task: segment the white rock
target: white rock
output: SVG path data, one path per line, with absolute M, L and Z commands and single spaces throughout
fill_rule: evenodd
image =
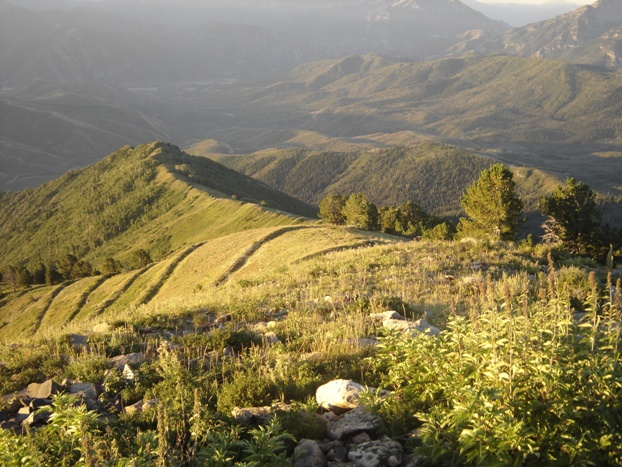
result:
M 364 386 L 349 380 L 345 380 L 341 379 L 332 381 L 319 387 L 316 392 L 316 400 L 320 406 L 327 410 L 352 409 L 358 407 L 360 396 L 365 390 Z

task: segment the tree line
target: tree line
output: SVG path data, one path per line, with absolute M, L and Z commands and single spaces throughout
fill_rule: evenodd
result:
M 8 265 L 0 270 L 0 282 L 6 283 L 16 291 L 21 288 L 28 288 L 34 285 L 54 285 L 66 281 L 101 275 L 112 276 L 120 273 L 126 270 L 143 268 L 152 262 L 150 254 L 143 249 L 138 249 L 133 253 L 130 264 L 126 266 L 119 261 L 111 257 L 105 259 L 97 270 L 90 262 L 79 259 L 74 254 L 67 254 L 58 260 L 47 264 L 39 262 L 34 268 L 30 269 L 23 265 Z
M 349 225 L 359 229 L 374 230 L 411 237 L 420 237 L 434 239 L 458 239 L 470 237 L 488 239 L 492 241 L 516 241 L 520 226 L 524 221 L 522 214 L 524 205 L 517 193 L 512 171 L 502 164 L 497 163 L 482 171 L 478 180 L 469 186 L 461 198 L 461 205 L 467 217 L 461 217 L 456 227 L 450 222 L 427 213 L 411 200 L 401 205 L 378 208 L 361 193 L 349 195 L 329 195 L 321 201 L 319 214 L 320 218 L 337 225 Z M 569 177 L 564 185 L 559 185 L 551 195 L 540 200 L 540 211 L 545 216 L 543 242 L 560 245 L 572 255 L 589 257 L 601 261 L 622 253 L 622 232 L 607 225 L 602 225 L 602 214 L 597 210 L 596 193 L 586 184 Z
M 408 201 L 399 206 L 378 207 L 369 201 L 363 193 L 356 193 L 348 196 L 337 194 L 327 196 L 319 203 L 319 218 L 336 225 L 347 225 L 360 229 L 374 231 L 380 231 L 391 234 L 404 236 L 412 238 L 421 236 L 428 238 L 449 239 L 452 235 L 452 228 L 449 222 L 425 211 L 413 201 Z

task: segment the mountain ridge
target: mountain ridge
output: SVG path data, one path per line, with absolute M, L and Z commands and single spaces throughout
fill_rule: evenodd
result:
M 207 159 L 189 155 L 166 143 L 157 142 L 134 147 L 122 148 L 96 164 L 67 174 L 36 189 L 3 194 L 0 212 L 0 238 L 6 247 L 1 253 L 0 262 L 5 265 L 12 263 L 33 265 L 38 262 L 52 263 L 68 253 L 99 264 L 108 256 L 128 261 L 132 252 L 142 248 L 158 259 L 179 248 L 236 231 L 265 226 L 297 223 L 296 216 L 314 215 L 315 210 L 306 204 L 275 191 L 262 184 Z

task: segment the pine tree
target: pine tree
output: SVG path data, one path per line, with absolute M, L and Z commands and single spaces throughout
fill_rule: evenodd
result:
M 345 224 L 345 217 L 343 211 L 347 197 L 335 194 L 326 197 L 319 203 L 319 217 L 324 220 L 332 224 L 341 225 Z
M 545 223 L 545 230 L 550 238 L 558 241 L 573 254 L 580 255 L 590 255 L 598 242 L 598 236 L 601 218 L 601 214 L 596 208 L 596 194 L 589 186 L 582 182 L 577 182 L 573 177 L 566 180 L 566 186 L 559 185 L 550 197 L 545 197 L 540 200 L 540 209 L 543 215 L 549 217 Z
M 512 172 L 503 164 L 497 163 L 482 172 L 478 180 L 468 188 L 461 201 L 464 210 L 469 218 L 461 218 L 458 228 L 459 236 L 464 237 L 470 236 L 488 238 L 494 240 L 510 241 L 515 239 L 521 221 L 519 217 L 524 205 L 516 193 L 516 185 L 514 181 Z
M 343 213 L 344 213 L 347 224 L 359 229 L 370 230 L 377 230 L 378 224 L 378 210 L 376 206 L 368 201 L 366 197 L 361 193 L 357 193 L 349 196 L 345 203 Z

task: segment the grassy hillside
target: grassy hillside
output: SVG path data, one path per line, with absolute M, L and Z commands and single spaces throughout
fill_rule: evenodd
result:
M 127 408 L 98 419 L 96 412 L 66 403 L 66 396 L 55 396 L 54 420 L 23 435 L 0 428 L 0 454 L 8 465 L 30 455 L 45 466 L 77 461 L 86 453 L 94 462 L 191 465 L 215 458 L 222 449 L 228 457 L 219 465 L 260 460 L 260 465 L 288 465 L 301 438 L 324 440 L 331 426 L 317 417 L 314 395 L 319 386 L 338 378 L 392 391 L 384 397 L 364 396 L 365 409 L 379 419 L 374 429 L 365 430 L 373 441 L 387 436 L 396 441 L 405 461 L 413 454 L 431 465 L 499 465 L 620 464 L 620 365 L 620 268 L 608 271 L 566 256 L 556 249 L 470 242 L 397 242 L 339 229 L 299 226 L 240 233 L 202 243 L 184 257 L 185 249 L 141 273 L 143 285 L 124 306 L 66 322 L 61 320 L 77 301 L 89 302 L 119 289 L 129 276 L 109 278 L 97 286 L 97 277 L 69 284 L 61 290 L 34 289 L 3 302 L 0 353 L 0 393 L 4 394 L 49 378 L 105 384 L 103 399 L 122 397 L 125 408 L 139 402 L 143 412 Z M 413 325 L 421 316 L 442 331 L 437 337 L 391 331 L 385 323 L 371 314 L 395 310 L 408 320 L 397 323 Z M 140 351 L 146 363 L 133 365 L 134 381 L 125 379 L 109 358 Z M 275 416 L 270 422 L 233 419 L 234 408 L 268 406 Z M 220 274 L 222 250 L 229 250 L 228 265 L 238 268 L 217 285 L 212 280 Z M 162 287 L 147 304 L 136 306 L 151 284 L 162 283 Z M 30 332 L 17 336 L 27 322 L 44 322 L 35 336 Z M 83 332 L 87 347 L 72 344 L 71 332 Z M 110 324 L 108 331 L 90 332 L 96 322 Z M 44 315 L 35 303 L 50 303 L 51 294 L 56 294 Z M 7 302 L 23 305 L 12 309 Z
M 254 229 L 215 238 L 178 250 L 161 261 L 144 268 L 112 276 L 97 276 L 49 287 L 42 286 L 7 294 L 0 302 L 0 339 L 44 335 L 65 327 L 75 328 L 99 320 L 112 320 L 142 306 L 184 301 L 196 296 L 203 297 L 206 291 L 219 290 L 229 283 L 240 284 L 244 287 L 267 281 L 266 276 L 279 276 L 288 268 L 299 262 L 337 250 L 357 248 L 374 244 L 392 243 L 404 241 L 394 237 L 331 227 L 296 225 L 260 228 L 259 222 Z
M 184 154 L 176 147 L 161 142 L 135 147 L 125 147 L 93 166 L 69 173 L 36 189 L 4 194 L 0 211 L 0 240 L 5 247 L 0 254 L 0 264 L 22 263 L 30 265 L 40 261 L 45 263 L 54 261 L 69 253 L 93 262 L 96 269 L 107 256 L 126 262 L 136 249 L 145 249 L 157 260 L 172 251 L 208 239 L 247 229 L 296 223 L 295 215 L 312 216 L 315 212 L 310 206 L 277 192 L 258 182 L 204 158 Z

